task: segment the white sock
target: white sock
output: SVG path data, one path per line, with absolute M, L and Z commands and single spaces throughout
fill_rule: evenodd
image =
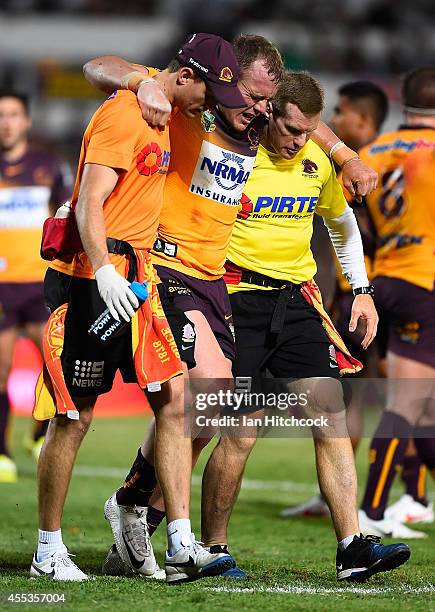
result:
M 67 550 L 63 543 L 61 529 L 54 531 L 45 531 L 38 529 L 38 536 L 37 559 L 38 563 L 44 560 L 57 551 Z
M 355 533 L 345 538 L 338 543 L 338 548 L 339 546 L 340 551 L 344 551 L 351 543 L 353 540 L 355 536 L 359 536 L 359 534 Z
M 169 553 L 172 557 L 182 546 L 188 546 L 192 543 L 191 536 L 191 523 L 189 519 L 177 519 L 167 524 L 168 546 Z

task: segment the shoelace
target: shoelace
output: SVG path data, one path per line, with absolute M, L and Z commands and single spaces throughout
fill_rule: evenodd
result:
M 59 552 L 54 556 L 53 560 L 54 562 L 59 561 L 57 562 L 62 562 L 65 567 L 70 567 L 76 564 L 71 560 L 71 557 L 75 557 L 75 555 L 68 552 Z
M 374 535 L 370 534 L 365 536 L 362 534 L 360 534 L 360 539 L 366 541 L 373 543 L 378 544 L 381 542 L 381 537 Z
M 131 527 L 132 533 L 133 538 L 136 545 L 137 552 L 143 556 L 148 556 L 150 553 L 149 539 L 148 528 L 146 520 L 141 514 L 140 512 L 136 511 L 139 520 L 133 523 Z

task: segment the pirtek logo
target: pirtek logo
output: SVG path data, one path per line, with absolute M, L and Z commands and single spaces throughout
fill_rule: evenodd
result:
M 242 194 L 240 201 L 241 208 L 238 212 L 237 218 L 242 219 L 244 220 L 248 218 L 252 212 L 253 208 L 253 205 L 251 200 L 244 194 Z
M 276 212 L 280 213 L 285 211 L 288 212 L 302 213 L 303 212 L 310 213 L 314 212 L 315 207 L 318 201 L 318 196 L 301 196 L 297 197 L 289 196 L 277 196 L 273 198 L 268 196 L 259 196 L 254 208 L 254 212 L 258 212 L 263 209 L 270 209 L 270 212 Z

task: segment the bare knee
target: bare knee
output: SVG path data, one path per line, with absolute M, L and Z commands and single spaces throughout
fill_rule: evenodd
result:
M 228 457 L 233 456 L 244 457 L 248 457 L 254 446 L 256 441 L 256 437 L 248 437 L 244 438 L 240 437 L 231 437 L 228 436 L 220 438 L 219 445 L 221 449 Z
M 59 415 L 51 419 L 47 434 L 49 438 L 54 435 L 59 431 L 63 431 L 68 430 L 68 435 L 79 439 L 83 439 L 89 428 L 93 418 L 93 408 L 88 407 L 80 409 L 80 418 L 77 420 L 70 419 L 63 415 Z

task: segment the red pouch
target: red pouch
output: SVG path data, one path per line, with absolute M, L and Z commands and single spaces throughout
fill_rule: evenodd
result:
M 71 211 L 67 217 L 60 218 L 52 217 L 45 220 L 43 227 L 40 254 L 44 260 L 52 261 L 54 259 L 59 259 L 65 262 L 70 263 L 76 253 L 83 251 L 83 247 L 77 226 L 74 212 Z

